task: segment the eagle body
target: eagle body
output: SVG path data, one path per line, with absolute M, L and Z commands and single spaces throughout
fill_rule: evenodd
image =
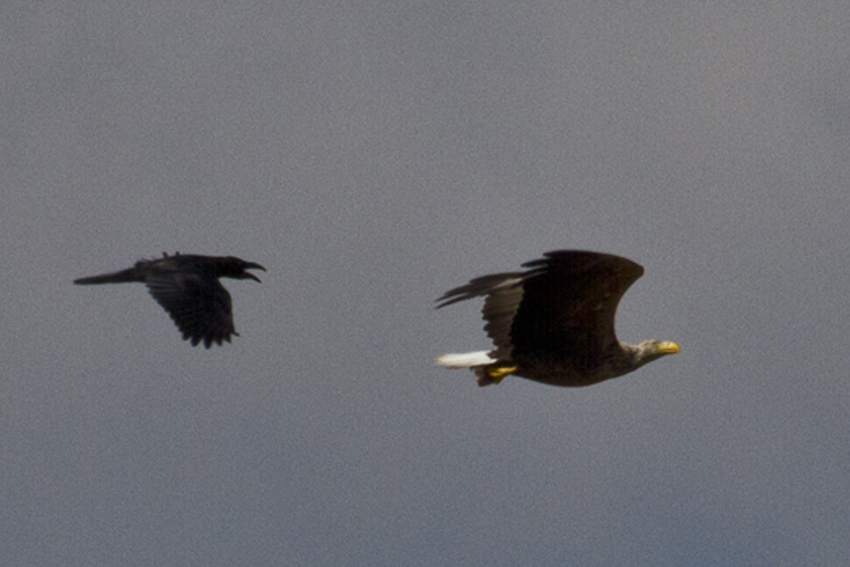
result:
M 523 264 L 527 271 L 492 274 L 474 279 L 465 285 L 451 290 L 439 299 L 439 307 L 480 296 L 484 297 L 483 317 L 486 322 L 485 329 L 496 346 L 494 351 L 443 355 L 435 362 L 450 368 L 472 367 L 481 386 L 499 382 L 509 374 L 557 386 L 586 386 L 624 375 L 664 355 L 678 352 L 678 345 L 668 341 L 649 340 L 634 346 L 618 341 L 614 329 L 615 312 L 623 294 L 644 272 L 643 268 L 630 260 L 613 255 L 587 251 L 561 250 L 545 253 L 544 258 Z

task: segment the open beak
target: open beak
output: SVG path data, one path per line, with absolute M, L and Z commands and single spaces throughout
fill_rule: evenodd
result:
M 256 269 L 266 271 L 266 268 L 260 264 L 247 262 L 245 266 L 245 270 L 252 269 Z M 258 282 L 262 283 L 258 277 L 251 273 L 245 271 L 245 276 Z

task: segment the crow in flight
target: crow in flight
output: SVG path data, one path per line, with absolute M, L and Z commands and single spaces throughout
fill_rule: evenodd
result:
M 167 311 L 182 333 L 184 340 L 189 340 L 194 347 L 203 341 L 205 348 L 210 348 L 213 342 L 221 345 L 223 341 L 231 342 L 231 335 L 238 335 L 234 328 L 231 298 L 228 292 L 217 280 L 222 277 L 237 279 L 252 279 L 260 283 L 259 278 L 245 270 L 250 269 L 266 270 L 263 266 L 230 256 L 224 257 L 176 254 L 171 256 L 164 253 L 162 258 L 138 261 L 133 267 L 122 271 L 78 279 L 73 282 L 79 285 L 136 282 L 144 283 L 155 300 Z

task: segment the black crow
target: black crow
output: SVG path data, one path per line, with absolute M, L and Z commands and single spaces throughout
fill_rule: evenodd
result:
M 228 292 L 218 280 L 222 277 L 260 281 L 256 276 L 245 270 L 252 269 L 266 270 L 263 266 L 230 256 L 224 257 L 176 254 L 171 256 L 164 253 L 162 258 L 138 261 L 133 267 L 122 271 L 78 279 L 73 282 L 80 285 L 135 282 L 144 283 L 153 297 L 169 314 L 183 334 L 183 339 L 196 346 L 202 341 L 207 349 L 214 343 L 221 345 L 224 340 L 230 342 L 232 335 L 238 335 L 234 328 L 231 298 Z

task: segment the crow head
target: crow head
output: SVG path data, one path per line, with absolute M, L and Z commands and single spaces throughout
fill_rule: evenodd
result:
M 222 259 L 221 263 L 218 267 L 218 277 L 226 277 L 234 279 L 252 279 L 261 283 L 261 280 L 253 274 L 245 271 L 249 269 L 258 269 L 266 272 L 266 268 L 259 264 L 245 261 L 238 258 L 229 256 Z

